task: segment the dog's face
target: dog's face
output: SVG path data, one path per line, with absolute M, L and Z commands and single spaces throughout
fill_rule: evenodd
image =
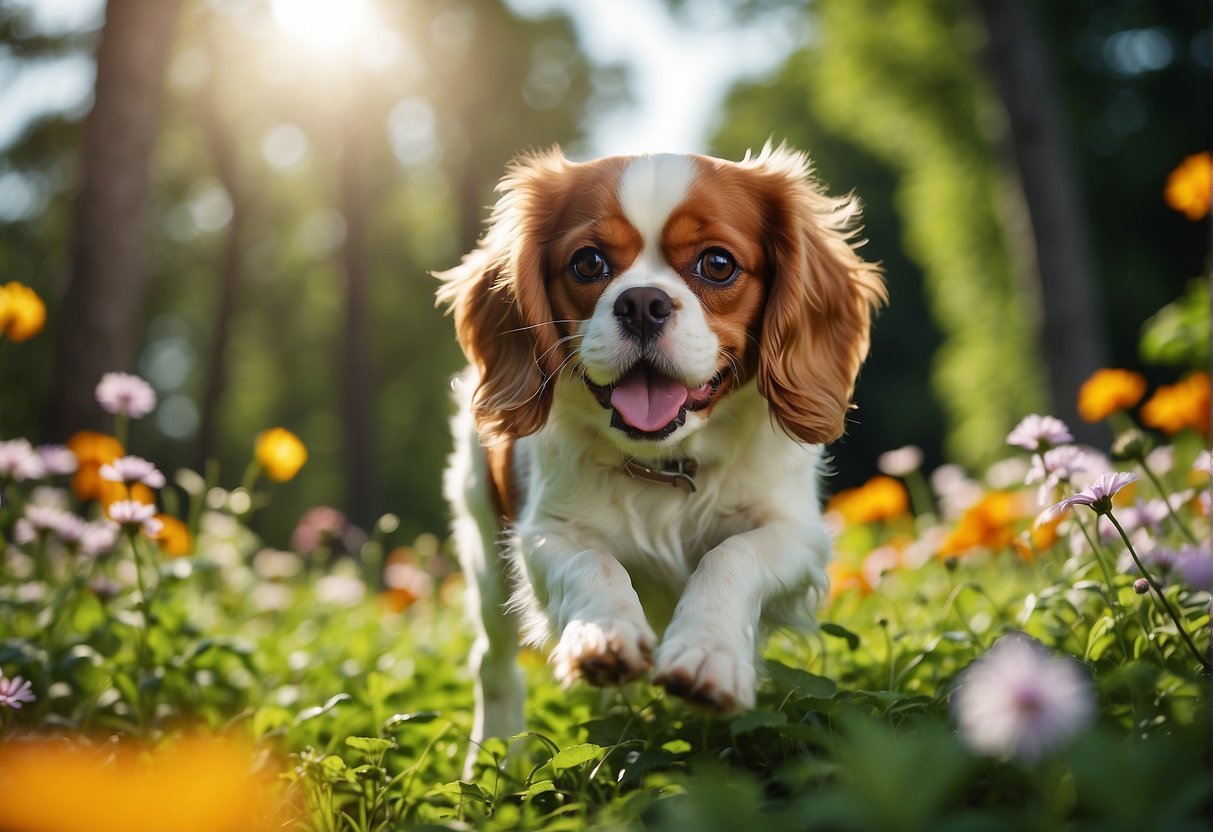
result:
M 440 297 L 453 303 L 459 341 L 481 377 L 473 402 L 481 432 L 489 441 L 533 433 L 546 423 L 558 373 L 571 374 L 607 414 L 603 431 L 630 455 L 674 445 L 703 425 L 721 400 L 753 378 L 783 428 L 803 442 L 824 443 L 840 436 L 855 377 L 867 350 L 870 312 L 885 296 L 878 270 L 858 257 L 848 240 L 858 212 L 854 199 L 830 199 L 815 189 L 802 154 L 770 149 L 738 164 L 700 156 L 615 157 L 577 164 L 555 153 L 516 162 L 502 183 L 490 228 L 480 247 L 445 275 Z

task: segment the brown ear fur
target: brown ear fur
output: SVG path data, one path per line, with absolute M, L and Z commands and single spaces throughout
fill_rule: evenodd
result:
M 454 318 L 457 338 L 469 362 L 477 371 L 478 383 L 471 402 L 477 425 L 486 446 L 535 432 L 545 424 L 552 402 L 552 380 L 563 359 L 547 294 L 543 259 L 539 244 L 545 237 L 543 225 L 550 190 L 556 186 L 556 176 L 567 163 L 557 148 L 545 154 L 514 161 L 496 190 L 501 194 L 492 214 L 487 232 L 477 248 L 465 256 L 459 266 L 435 275 L 444 282 L 438 291 L 438 303 L 448 303 Z
M 832 198 L 822 193 L 811 179 L 807 157 L 782 146 L 774 150 L 768 145 L 759 156 L 741 163 L 768 178 L 773 275 L 761 331 L 757 384 L 777 420 L 790 434 L 807 443 L 825 443 L 840 438 L 858 371 L 869 350 L 870 317 L 888 298 L 879 267 L 863 260 L 855 251 L 854 235 L 860 211 L 856 197 Z

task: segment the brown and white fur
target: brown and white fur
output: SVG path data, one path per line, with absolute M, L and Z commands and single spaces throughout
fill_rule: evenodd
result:
M 857 199 L 827 197 L 813 180 L 805 155 L 769 144 L 760 154 L 734 163 L 697 155 L 655 155 L 570 162 L 558 150 L 519 159 L 508 169 L 485 237 L 458 267 L 441 274 L 440 302 L 449 303 L 469 368 L 455 383 L 460 409 L 446 487 L 477 636 L 470 661 L 477 686 L 473 741 L 523 731 L 525 690 L 515 660 L 519 639 L 550 649 L 551 668 L 561 682 L 613 686 L 650 674 L 653 683 L 714 713 L 731 714 L 753 707 L 763 626 L 798 619 L 827 585 L 825 570 L 831 547 L 818 507 L 823 444 L 841 436 L 857 373 L 868 351 L 870 318 L 886 296 L 879 269 L 858 256 L 853 240 L 859 211 Z M 690 459 L 695 462 L 694 492 L 676 486 L 678 472 L 651 481 L 636 472 L 671 470 Z

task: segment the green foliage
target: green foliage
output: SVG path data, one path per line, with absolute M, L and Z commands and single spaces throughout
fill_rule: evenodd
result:
M 1209 364 L 1210 302 L 1208 279 L 1198 278 L 1190 282 L 1183 296 L 1162 308 L 1144 324 L 1141 336 L 1140 349 L 1143 358 L 1154 364 L 1177 365 L 1194 369 L 1206 368 Z

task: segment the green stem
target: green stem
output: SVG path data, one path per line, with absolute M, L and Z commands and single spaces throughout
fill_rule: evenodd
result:
M 146 732 L 148 725 L 148 715 L 144 700 L 143 677 L 150 672 L 149 650 L 150 620 L 150 600 L 143 574 L 142 560 L 137 542 L 138 536 L 137 527 L 127 527 L 127 533 L 131 547 L 135 567 L 137 587 L 140 594 L 139 608 L 141 613 L 142 627 L 139 632 L 137 651 L 136 703 L 139 713 L 140 727 Z
M 123 453 L 129 453 L 128 443 L 129 435 L 129 417 L 122 414 L 115 414 L 114 436 L 121 445 L 123 449 Z
M 1162 589 L 1140 560 L 1127 534 L 1111 512 L 1107 512 L 1107 516 L 1119 533 L 1135 563 L 1154 591 L 1157 599 L 1175 624 L 1179 633 L 1196 659 L 1207 672 L 1210 668 L 1209 662 L 1196 646 L 1186 629 L 1183 625 L 1179 616 L 1165 596 Z
M 1155 487 L 1159 492 L 1168 512 L 1169 517 L 1191 544 L 1200 545 L 1195 536 L 1182 520 L 1171 504 L 1168 494 L 1159 479 L 1147 464 L 1143 456 L 1138 461 L 1142 469 Z
M 1113 573 L 1106 560 L 1105 554 L 1097 539 L 1086 526 L 1079 515 L 1075 514 L 1075 519 L 1092 550 L 1104 576 L 1108 591 L 1108 601 L 1112 609 L 1113 617 L 1116 624 L 1115 628 L 1123 656 L 1127 660 L 1130 654 L 1123 630 L 1122 624 L 1123 618 L 1123 608 L 1119 601 L 1118 591 L 1113 581 Z M 1095 531 L 1097 536 L 1098 530 L 1098 520 L 1097 518 Z

